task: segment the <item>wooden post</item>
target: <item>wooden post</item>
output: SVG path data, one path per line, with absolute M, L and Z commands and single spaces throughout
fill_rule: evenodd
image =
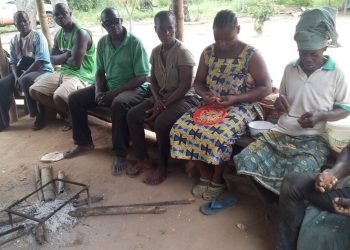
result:
M 38 13 L 40 22 L 41 29 L 43 33 L 47 40 L 49 49 L 50 51 L 52 47 L 52 41 L 51 36 L 48 25 L 48 21 L 45 10 L 43 0 L 36 0 Z
M 173 7 L 174 13 L 176 17 L 177 26 L 176 37 L 178 39 L 181 41 L 183 41 L 184 37 L 183 38 L 184 26 L 184 11 L 183 0 L 173 0 Z
M 53 177 L 52 170 L 52 166 L 46 166 L 48 167 L 43 167 L 41 170 L 41 176 L 42 186 L 51 181 L 52 181 Z M 51 201 L 55 200 L 55 188 L 53 184 L 51 182 L 51 184 L 47 186 L 44 188 L 43 189 L 44 198 L 45 202 L 47 201 Z
M 34 168 L 34 183 L 35 189 L 38 189 L 42 187 L 41 175 L 41 171 L 38 165 L 35 165 Z M 40 202 L 43 201 L 44 201 L 43 192 L 43 190 L 41 190 L 37 192 L 38 198 Z

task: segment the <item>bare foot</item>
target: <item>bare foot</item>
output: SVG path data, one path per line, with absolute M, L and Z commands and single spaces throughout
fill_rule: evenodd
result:
M 163 182 L 166 178 L 167 177 L 166 170 L 157 169 L 154 171 L 148 176 L 143 180 L 143 182 L 149 185 L 157 185 Z
M 127 167 L 127 161 L 125 157 L 118 157 L 120 156 L 116 157 L 115 158 L 113 162 L 112 169 L 112 174 L 116 176 L 118 175 L 122 175 L 126 173 Z
M 147 159 L 148 160 L 139 161 L 134 165 L 128 168 L 127 170 L 127 174 L 131 177 L 137 176 L 138 175 L 146 170 L 153 168 L 151 162 Z

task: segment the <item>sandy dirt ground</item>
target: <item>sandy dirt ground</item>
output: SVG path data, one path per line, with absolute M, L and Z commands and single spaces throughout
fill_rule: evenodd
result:
M 166 213 L 158 215 L 135 215 L 90 217 L 77 220 L 73 225 L 63 225 L 58 232 L 49 233 L 49 242 L 41 246 L 37 245 L 31 236 L 23 237 L 0 247 L 4 249 L 204 249 L 272 250 L 275 237 L 278 214 L 276 209 L 272 207 L 267 208 L 272 216 L 270 220 L 266 219 L 266 210 L 253 188 L 240 178 L 235 178 L 229 191 L 239 199 L 236 205 L 214 216 L 204 216 L 199 211 L 199 207 L 204 201 L 198 198 L 193 204 L 169 207 Z M 92 195 L 103 194 L 105 199 L 97 205 L 115 205 L 192 198 L 190 191 L 198 179 L 188 177 L 184 170 L 185 162 L 171 161 L 168 179 L 158 186 L 147 186 L 141 181 L 145 174 L 134 179 L 124 176 L 116 177 L 111 175 L 111 166 L 113 158 L 111 150 L 111 125 L 91 119 L 90 123 L 96 150 L 69 160 L 63 160 L 52 164 L 54 171 L 63 170 L 70 180 L 88 184 Z M 72 145 L 71 133 L 59 131 L 63 124 L 59 121 L 52 122 L 42 131 L 34 132 L 30 129 L 34 121 L 27 116 L 23 116 L 7 130 L 0 133 L 0 210 L 33 190 L 33 167 L 36 163 L 43 167 L 48 164 L 38 162 L 41 155 L 54 151 L 62 151 Z M 297 18 L 290 16 L 277 16 L 266 22 L 263 35 L 256 35 L 253 30 L 253 24 L 250 18 L 241 18 L 241 39 L 257 47 L 265 58 L 275 85 L 278 86 L 285 64 L 297 57 L 296 46 L 292 38 Z M 211 23 L 193 23 L 185 25 L 185 42 L 198 61 L 202 49 L 213 41 Z M 329 49 L 329 53 L 341 64 L 345 65 L 345 55 L 349 55 L 350 38 L 347 33 L 350 22 L 350 18 L 340 16 L 337 23 L 341 48 Z M 133 32 L 143 40 L 148 52 L 159 43 L 151 23 L 134 23 Z M 94 40 L 106 33 L 100 28 L 96 26 L 93 30 Z M 6 46 L 12 34 L 2 35 L 1 37 Z M 77 189 L 68 185 L 68 194 L 72 194 Z M 132 148 L 128 162 L 133 163 Z M 244 224 L 247 229 L 237 228 L 238 224 Z M 150 144 L 150 150 L 154 152 L 154 145 Z

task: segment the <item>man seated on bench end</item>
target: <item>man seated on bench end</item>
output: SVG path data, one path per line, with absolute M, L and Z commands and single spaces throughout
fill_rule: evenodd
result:
M 93 82 L 96 67 L 95 62 L 95 46 L 90 32 L 82 28 L 72 20 L 72 13 L 67 4 L 59 3 L 54 6 L 54 18 L 57 24 L 62 27 L 55 35 L 54 44 L 51 55 L 51 62 L 55 65 L 61 65 L 59 71 L 41 76 L 30 89 L 31 96 L 40 103 L 57 111 L 69 122 L 68 113 L 68 95 L 79 89 L 84 88 Z M 42 129 L 45 125 L 45 110 L 42 109 L 34 124 L 34 130 Z M 67 130 L 70 128 L 69 123 L 63 130 Z

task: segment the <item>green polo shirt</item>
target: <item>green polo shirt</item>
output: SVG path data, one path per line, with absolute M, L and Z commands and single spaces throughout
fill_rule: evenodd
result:
M 142 75 L 149 75 L 149 66 L 147 53 L 141 41 L 129 32 L 126 32 L 125 38 L 120 46 L 116 49 L 113 48 L 110 36 L 109 35 L 103 36 L 99 41 L 97 47 L 97 60 L 96 58 L 97 69 L 105 71 L 108 89 L 111 90 L 119 87 L 125 84 L 135 77 Z M 147 88 L 150 83 L 143 83 L 141 87 Z

